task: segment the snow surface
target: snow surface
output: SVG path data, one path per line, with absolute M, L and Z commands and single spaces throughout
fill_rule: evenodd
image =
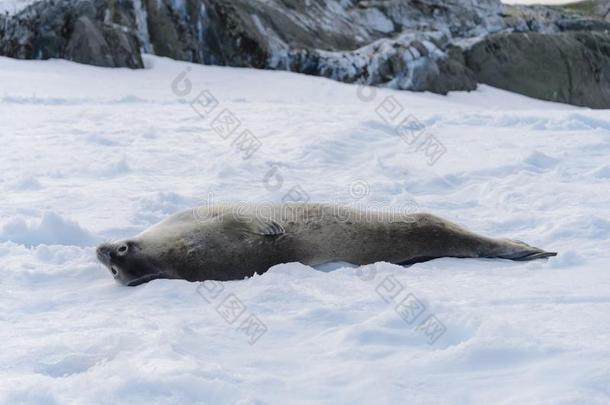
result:
M 368 89 L 292 73 L 200 66 L 146 56 L 147 70 L 104 69 L 61 61 L 19 61 L 0 57 L 0 270 L 0 404 L 181 403 L 394 403 L 607 404 L 610 400 L 610 111 L 594 111 L 534 100 L 483 86 L 477 92 L 439 95 Z M 489 235 L 516 238 L 560 254 L 551 260 L 522 263 L 499 260 L 441 259 L 404 268 L 384 263 L 358 268 L 338 265 L 315 269 L 296 263 L 279 265 L 248 280 L 220 283 L 218 301 L 234 294 L 247 309 L 240 319 L 229 325 L 214 308 L 221 303 L 203 295 L 202 284 L 176 280 L 156 280 L 136 288 L 120 287 L 94 257 L 95 242 L 133 235 L 173 212 L 208 201 L 279 201 L 296 191 L 308 194 L 312 201 L 340 202 L 355 206 L 387 208 L 411 204 Z M 263 144 L 248 160 L 230 139 L 222 139 L 189 103 L 205 89 L 218 100 L 218 109 L 229 109 Z M 395 100 L 447 149 L 433 166 L 427 155 L 396 135 L 394 121 L 387 123 L 377 114 Z M 394 308 L 403 297 L 416 298 L 425 311 L 418 320 L 407 323 Z M 250 313 L 263 322 L 267 330 L 255 343 L 239 326 Z M 435 342 L 417 324 L 433 314 L 445 330 Z M 396 299 L 387 295 L 388 284 L 403 287 Z M 175 79 L 182 72 L 190 82 Z

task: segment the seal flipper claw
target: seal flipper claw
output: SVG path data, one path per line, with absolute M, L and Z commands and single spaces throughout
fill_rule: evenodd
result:
M 278 236 L 284 234 L 285 232 L 284 228 L 280 224 L 273 220 L 269 219 L 262 219 L 258 218 L 253 221 L 252 226 L 251 232 L 257 234 L 265 236 Z

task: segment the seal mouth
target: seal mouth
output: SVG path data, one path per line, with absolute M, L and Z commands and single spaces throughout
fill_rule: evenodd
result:
M 154 273 L 156 274 L 151 274 L 140 277 L 132 280 L 125 283 L 126 286 L 131 287 L 137 286 L 156 279 L 168 279 L 172 278 L 163 273 Z

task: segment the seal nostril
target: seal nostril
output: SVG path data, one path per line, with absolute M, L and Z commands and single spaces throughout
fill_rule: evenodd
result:
M 118 271 L 116 267 L 114 266 L 112 266 L 111 269 L 111 271 L 114 277 L 115 275 L 115 278 L 118 274 Z

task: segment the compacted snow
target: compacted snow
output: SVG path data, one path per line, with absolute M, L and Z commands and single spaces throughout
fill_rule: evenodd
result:
M 605 404 L 610 400 L 610 113 L 542 102 L 483 86 L 478 91 L 443 96 L 363 88 L 290 73 L 200 66 L 147 56 L 147 70 L 103 69 L 61 61 L 22 61 L 0 58 L 0 374 L 0 403 L 213 403 L 261 404 L 272 403 L 502 403 Z M 279 265 L 251 279 L 220 283 L 192 283 L 176 280 L 157 280 L 135 288 L 119 286 L 93 256 L 96 242 L 132 236 L 178 210 L 211 202 L 308 200 L 367 208 L 433 212 L 485 234 L 519 239 L 560 254 L 550 260 L 522 263 L 499 260 L 441 259 L 404 268 L 384 262 L 359 268 L 338 264 L 315 269 L 296 263 Z M 223 121 L 212 122 L 222 112 Z

